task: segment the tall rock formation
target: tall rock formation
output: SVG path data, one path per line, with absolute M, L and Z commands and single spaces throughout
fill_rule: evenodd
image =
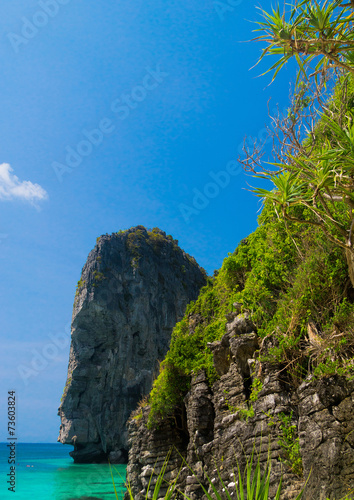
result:
M 141 226 L 98 238 L 95 248 L 90 252 L 77 287 L 72 320 L 72 337 L 67 380 L 59 412 L 61 419 L 59 442 L 74 445 L 74 451 L 70 453 L 76 462 L 98 462 L 109 458 L 111 462 L 124 462 L 127 458 L 127 436 L 126 423 L 130 414 L 144 395 L 149 393 L 158 368 L 158 362 L 164 358 L 169 346 L 172 330 L 177 321 L 181 319 L 189 302 L 197 298 L 199 290 L 206 282 L 206 276 L 195 260 L 180 249 L 177 241 L 156 228 L 149 232 Z

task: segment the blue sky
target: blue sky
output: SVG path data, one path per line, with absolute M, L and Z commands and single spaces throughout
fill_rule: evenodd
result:
M 9 389 L 16 389 L 18 399 L 18 440 L 30 442 L 49 442 L 57 439 L 59 420 L 56 413 L 65 383 L 69 349 L 68 334 L 75 289 L 83 265 L 98 236 L 136 225 L 157 226 L 178 239 L 182 248 L 193 256 L 211 274 L 242 239 L 255 229 L 259 202 L 247 189 L 248 179 L 235 163 L 245 135 L 261 137 L 269 122 L 267 102 L 271 97 L 271 108 L 287 106 L 292 70 L 284 70 L 271 86 L 269 75 L 256 78 L 266 68 L 264 64 L 250 71 L 260 53 L 261 45 L 249 42 L 255 25 L 248 21 L 258 19 L 256 4 L 269 9 L 270 1 L 229 0 L 217 2 L 211 0 L 165 1 L 120 0 L 101 3 L 88 0 L 13 0 L 1 6 L 0 48 L 2 69 L 0 92 L 2 119 L 0 139 L 0 217 L 1 379 L 0 441 L 6 440 L 6 396 Z M 215 178 L 221 185 L 216 189 Z

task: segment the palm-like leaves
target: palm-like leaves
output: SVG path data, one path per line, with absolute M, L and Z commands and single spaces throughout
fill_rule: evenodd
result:
M 335 139 L 334 142 L 336 146 L 331 149 L 340 155 L 340 162 L 343 163 L 343 160 L 346 164 L 348 159 L 351 166 L 354 156 L 354 116 L 347 116 L 347 123 L 341 126 L 340 127 L 339 123 L 332 118 L 328 116 L 323 116 L 323 122 L 325 123 Z M 336 158 L 333 154 L 332 158 Z M 354 174 L 354 172 L 350 173 Z
M 348 200 L 350 205 L 354 203 L 354 123 L 351 117 L 348 118 L 347 124 L 341 127 L 336 121 L 329 117 L 325 117 L 325 121 L 329 129 L 335 138 L 331 145 L 324 150 L 322 154 L 323 161 L 331 164 L 332 168 L 332 173 L 334 182 L 332 186 L 328 186 L 331 192 Z
M 262 198 L 268 199 L 280 205 L 288 207 L 300 204 L 309 197 L 306 194 L 308 188 L 304 182 L 299 181 L 298 176 L 290 172 L 286 171 L 279 174 L 262 175 L 261 174 L 254 177 L 267 178 L 274 184 L 274 189 L 271 191 L 260 188 L 256 188 L 253 190 L 256 195 Z
M 258 159 L 258 164 L 250 156 L 251 170 L 257 174 L 259 168 L 264 172 L 255 176 L 265 178 L 273 184 L 273 190 L 259 188 L 253 189 L 256 195 L 281 206 L 281 215 L 293 222 L 311 224 L 321 229 L 329 240 L 346 251 L 349 275 L 354 287 L 353 235 L 354 231 L 354 117 L 350 110 L 349 101 L 344 101 L 342 105 L 324 106 L 321 93 L 329 78 L 340 69 L 341 78 L 338 82 L 346 89 L 349 73 L 354 74 L 354 0 L 344 4 L 342 0 L 292 0 L 292 4 L 281 13 L 279 7 L 268 12 L 261 9 L 263 20 L 258 23 L 258 31 L 264 33 L 255 40 L 267 43 L 258 62 L 268 55 L 281 56 L 266 72 L 274 70 L 273 79 L 290 58 L 295 56 L 300 68 L 297 80 L 298 98 L 289 112 L 288 123 L 279 126 L 281 134 L 274 133 L 281 145 L 275 153 L 282 163 L 274 164 L 279 169 L 277 173 L 265 170 Z M 337 202 L 345 204 L 345 219 L 340 215 L 343 208 L 336 214 Z M 306 216 L 296 215 L 302 212 L 291 208 L 297 205 L 306 206 Z M 302 116 L 300 111 L 309 106 L 313 114 Z M 315 81 L 311 83 L 308 74 L 311 64 Z M 314 117 L 320 115 L 320 126 L 314 127 Z M 309 140 L 303 141 L 303 124 Z
M 305 67 L 316 58 L 316 65 L 315 70 L 325 70 L 331 67 L 340 67 L 354 73 L 354 28 L 354 10 L 351 4 L 342 5 L 342 0 L 325 0 L 321 6 L 317 0 L 304 0 L 291 6 L 288 14 L 280 12 L 279 6 L 268 13 L 260 8 L 263 20 L 257 23 L 259 27 L 257 31 L 265 33 L 254 40 L 265 41 L 267 45 L 262 53 L 259 61 L 266 55 L 281 55 L 280 59 L 271 66 L 266 72 L 274 70 L 273 79 L 288 60 L 293 56 L 297 59 L 301 72 L 306 75 Z

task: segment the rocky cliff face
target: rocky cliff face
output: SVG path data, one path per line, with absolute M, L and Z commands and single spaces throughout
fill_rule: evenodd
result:
M 261 361 L 271 346 L 269 338 L 260 343 L 251 322 L 244 316 L 233 313 L 228 316 L 227 330 L 221 341 L 208 344 L 214 355 L 214 364 L 220 379 L 210 387 L 204 373 L 194 374 L 190 391 L 185 398 L 182 413 L 184 417 L 165 419 L 157 430 L 148 431 L 146 425 L 150 407 L 136 410 L 129 421 L 129 440 L 131 448 L 129 454 L 128 475 L 135 499 L 140 500 L 144 498 L 150 477 L 153 472 L 152 488 L 168 452 L 172 450 L 165 478 L 170 479 L 178 478 L 177 487 L 193 500 L 203 498 L 202 484 L 212 494 L 205 472 L 221 493 L 220 476 L 232 495 L 236 480 L 237 464 L 243 469 L 255 446 L 264 467 L 267 461 L 269 451 L 272 465 L 270 498 L 274 497 L 281 475 L 283 475 L 283 500 L 295 499 L 310 474 L 303 500 L 338 500 L 354 489 L 354 381 L 336 376 L 316 381 L 309 379 L 296 389 L 286 375 L 286 367 L 270 365 Z M 183 462 L 183 457 L 194 471 L 194 476 Z M 164 490 L 158 495 L 163 498 Z
M 90 252 L 77 287 L 72 320 L 72 338 L 67 380 L 59 412 L 61 419 L 59 442 L 74 445 L 74 450 L 71 454 L 76 462 L 96 462 L 108 459 L 112 462 L 125 462 L 127 457 L 127 438 L 126 421 L 140 399 L 150 391 L 159 362 L 166 354 L 174 325 L 182 318 L 187 304 L 197 298 L 199 290 L 206 282 L 205 273 L 197 264 L 195 260 L 180 249 L 177 242 L 158 229 L 147 231 L 142 225 L 128 230 L 98 238 L 95 248 Z

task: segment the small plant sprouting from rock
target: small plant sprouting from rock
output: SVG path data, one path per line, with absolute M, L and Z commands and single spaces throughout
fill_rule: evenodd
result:
M 63 393 L 60 400 L 62 402 L 69 386 L 71 382 L 72 378 L 70 377 L 69 377 L 66 382 L 66 384 L 64 388 Z
M 135 420 L 141 420 L 143 416 L 143 413 L 141 408 L 138 413 L 132 417 Z
M 80 292 L 80 291 L 84 286 L 86 282 L 86 281 L 81 279 L 77 282 L 76 289 L 75 298 L 77 298 Z
M 226 396 L 225 399 L 225 403 L 229 411 L 233 413 L 239 412 L 240 419 L 248 421 L 248 419 L 254 417 L 255 414 L 252 402 L 253 403 L 258 400 L 258 396 L 263 387 L 263 383 L 259 378 L 255 377 L 252 384 L 250 397 L 246 404 L 248 404 L 246 408 L 237 407 L 230 404 Z M 228 391 L 224 390 L 224 394 L 227 395 Z
M 250 399 L 251 402 L 254 402 L 258 400 L 258 396 L 261 390 L 262 390 L 263 384 L 261 380 L 259 378 L 255 377 L 253 380 L 252 385 Z
M 94 282 L 93 285 L 97 284 L 98 282 L 102 281 L 106 278 L 103 273 L 96 270 L 93 273 Z
M 79 289 L 83 287 L 85 285 L 86 281 L 81 279 L 77 282 L 77 289 Z
M 297 429 L 296 425 L 292 424 L 292 417 L 293 411 L 288 416 L 283 413 L 279 413 L 280 427 L 281 432 L 282 430 L 282 435 L 278 442 L 281 447 L 285 453 L 285 460 L 283 460 L 292 470 L 296 475 L 303 476 L 303 471 L 302 458 L 300 453 L 300 449 L 299 438 L 297 435 Z
M 293 411 L 287 415 L 282 412 L 276 417 L 269 414 L 270 413 L 265 413 L 269 419 L 268 426 L 274 426 L 278 424 L 281 432 L 281 436 L 278 442 L 279 445 L 283 451 L 285 457 L 280 460 L 284 463 L 292 470 L 295 475 L 302 476 L 303 474 L 303 469 L 302 458 L 300 452 L 300 447 L 299 438 L 297 434 L 297 429 L 296 425 L 292 423 L 292 419 Z
M 241 420 L 246 420 L 247 422 L 249 418 L 253 418 L 254 416 L 254 409 L 252 405 L 250 404 L 248 408 L 238 408 L 239 413 Z

